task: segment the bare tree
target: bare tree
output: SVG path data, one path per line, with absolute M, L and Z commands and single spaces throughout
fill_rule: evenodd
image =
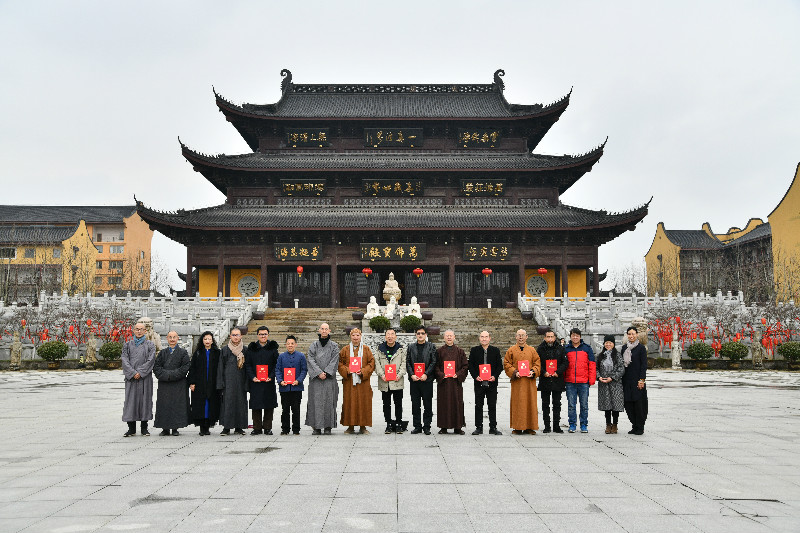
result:
M 641 261 L 635 262 L 633 261 L 626 265 L 612 269 L 609 274 L 610 282 L 614 286 L 610 290 L 616 294 L 628 294 L 635 293 L 639 295 L 643 295 L 647 294 L 648 287 L 647 278 L 647 268 L 643 258 Z

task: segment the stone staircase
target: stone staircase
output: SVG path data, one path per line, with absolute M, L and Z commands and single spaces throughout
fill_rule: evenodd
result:
M 468 352 L 470 347 L 477 345 L 479 333 L 484 329 L 490 332 L 493 344 L 499 347 L 503 353 L 515 342 L 515 334 L 518 329 L 525 329 L 529 334 L 528 344 L 535 346 L 543 340 L 536 332 L 535 323 L 529 320 L 522 320 L 519 309 L 491 308 L 432 308 L 433 319 L 429 324 L 439 326 L 442 334 L 448 329 L 453 329 L 456 336 L 456 343 Z M 321 322 L 327 322 L 331 327 L 333 339 L 341 345 L 349 340 L 343 331 L 346 326 L 361 325 L 352 319 L 352 310 L 335 308 L 326 308 L 274 309 L 270 308 L 266 312 L 263 320 L 251 320 L 248 325 L 248 332 L 244 339 L 248 344 L 256 339 L 256 330 L 258 326 L 265 325 L 270 328 L 270 339 L 278 342 L 283 348 L 285 336 L 291 333 L 297 337 L 300 349 L 304 351 L 317 337 L 317 330 Z M 438 346 L 443 343 L 442 335 L 434 336 L 429 339 Z

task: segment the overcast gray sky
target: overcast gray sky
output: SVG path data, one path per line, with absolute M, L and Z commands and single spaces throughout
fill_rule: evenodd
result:
M 697 229 L 707 220 L 717 233 L 769 214 L 782 197 L 800 161 L 800 1 L 541 2 L 537 1 L 271 2 L 91 2 L 0 1 L 0 204 L 127 204 L 136 196 L 157 209 L 197 208 L 221 203 L 225 198 L 182 158 L 177 138 L 205 153 L 245 153 L 249 148 L 215 106 L 211 85 L 233 102 L 268 103 L 278 100 L 281 68 L 291 69 L 296 83 L 490 83 L 495 69 L 505 68 L 506 98 L 513 103 L 550 103 L 574 88 L 569 108 L 535 151 L 549 154 L 584 153 L 610 137 L 601 161 L 561 198 L 565 203 L 592 209 L 629 210 L 653 197 L 649 216 L 636 228 L 600 249 L 600 271 L 640 260 L 649 247 L 658 221 L 670 229 Z M 177 268 L 185 268 L 185 248 L 156 233 L 153 250 Z

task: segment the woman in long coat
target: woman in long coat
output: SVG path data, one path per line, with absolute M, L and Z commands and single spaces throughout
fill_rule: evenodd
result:
M 244 345 L 241 338 L 241 330 L 234 328 L 230 332 L 229 342 L 221 350 L 217 380 L 217 386 L 221 394 L 220 424 L 224 427 L 220 435 L 229 435 L 232 427 L 236 434 L 244 435 L 244 428 L 248 427 L 247 378 L 244 363 L 245 362 Z
M 355 327 L 350 334 L 351 342 L 342 348 L 339 354 L 338 372 L 342 377 L 343 396 L 342 413 L 340 423 L 344 426 L 348 426 L 344 433 L 353 433 L 356 425 L 360 426 L 360 433 L 368 434 L 367 426 L 372 426 L 372 399 L 373 393 L 370 382 L 370 378 L 375 369 L 375 360 L 370 348 L 361 342 L 361 330 Z M 361 371 L 356 373 L 351 373 L 349 367 L 350 357 L 359 357 L 361 361 Z
M 278 406 L 276 389 L 275 370 L 277 362 L 279 346 L 277 342 L 269 340 L 269 329 L 265 326 L 260 326 L 257 331 L 258 340 L 250 343 L 245 353 L 245 362 L 246 376 L 250 391 L 250 401 L 249 406 L 252 411 L 253 429 L 250 435 L 257 435 L 263 433 L 267 435 L 273 435 L 272 430 L 274 410 Z M 267 381 L 261 381 L 257 375 L 257 366 L 267 365 Z
M 647 351 L 638 341 L 638 331 L 634 326 L 627 329 L 628 342 L 621 348 L 625 370 L 622 379 L 626 412 L 632 424 L 632 429 L 628 434 L 640 435 L 644 434 L 644 426 L 648 412 L 648 404 L 647 391 L 645 386 L 647 365 Z
M 189 424 L 189 390 L 186 378 L 191 362 L 188 352 L 183 348 L 177 345 L 178 337 L 176 332 L 170 331 L 167 336 L 168 346 L 159 352 L 154 365 L 154 373 L 158 381 L 157 397 L 154 427 L 162 428 L 161 436 L 170 435 L 170 429 L 173 435 L 179 435 L 178 429 L 185 427 Z
M 619 414 L 624 410 L 624 394 L 621 380 L 625 369 L 622 356 L 614 346 L 614 335 L 606 335 L 604 339 L 604 350 L 597 358 L 596 370 L 598 387 L 598 409 L 605 412 L 606 425 L 605 434 L 616 434 Z
M 191 417 L 195 426 L 200 426 L 200 435 L 210 435 L 209 428 L 215 425 L 219 419 L 220 403 L 220 397 L 217 388 L 217 376 L 220 353 L 211 331 L 206 331 L 201 336 L 192 356 L 188 377 L 189 388 L 191 392 Z

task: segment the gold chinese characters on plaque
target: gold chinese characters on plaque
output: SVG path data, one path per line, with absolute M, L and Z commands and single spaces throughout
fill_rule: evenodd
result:
M 318 243 L 275 243 L 274 248 L 275 256 L 276 260 L 284 261 L 292 260 L 317 261 L 323 259 L 322 246 Z
M 362 243 L 360 246 L 360 259 L 368 261 L 385 261 L 412 262 L 421 260 L 425 260 L 426 248 L 425 243 Z
M 402 180 L 380 179 L 362 179 L 362 195 L 367 196 L 414 196 L 421 195 L 423 191 L 422 180 Z
M 465 196 L 504 196 L 506 185 L 506 179 L 484 180 L 475 180 L 461 179 L 461 193 Z
M 321 196 L 325 193 L 326 187 L 326 182 L 317 180 L 299 180 L 281 179 L 281 191 L 284 196 Z
M 399 129 L 393 128 L 389 129 L 371 128 L 364 128 L 365 142 L 365 146 L 374 148 L 383 147 L 418 147 L 422 145 L 423 133 L 422 128 L 409 128 Z
M 286 128 L 286 138 L 287 146 L 295 148 L 298 147 L 326 147 L 330 145 L 329 140 L 330 136 L 328 128 L 305 129 L 291 128 Z
M 470 261 L 504 261 L 509 258 L 511 250 L 511 243 L 464 243 L 464 259 Z
M 500 141 L 500 130 L 478 130 L 458 129 L 458 142 L 461 147 L 466 148 L 493 148 Z

